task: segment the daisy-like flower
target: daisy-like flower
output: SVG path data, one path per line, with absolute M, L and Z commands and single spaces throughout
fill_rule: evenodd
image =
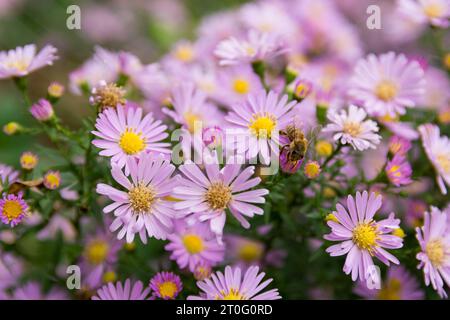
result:
M 44 99 L 40 99 L 39 101 L 31 106 L 29 111 L 36 120 L 44 122 L 49 120 L 54 116 L 54 112 L 53 108 L 51 104 L 48 100 Z
M 389 152 L 393 155 L 397 154 L 404 155 L 410 150 L 412 145 L 410 141 L 402 137 L 395 135 L 389 139 L 388 147 L 389 145 Z
M 179 276 L 171 272 L 164 272 L 164 271 L 156 274 L 150 281 L 149 286 L 153 292 L 151 296 L 160 298 L 166 300 L 172 300 L 176 298 L 182 289 L 182 284 L 181 280 Z
M 37 155 L 31 152 L 25 152 L 21 155 L 20 159 L 20 163 L 22 168 L 26 170 L 31 170 L 35 168 L 38 163 L 39 159 Z
M 305 164 L 304 171 L 305 175 L 310 179 L 313 179 L 320 175 L 321 169 L 320 164 L 316 161 L 312 161 L 310 160 Z
M 18 195 L 12 194 L 3 194 L 3 196 L 0 200 L 0 219 L 4 224 L 8 224 L 13 227 L 20 223 L 25 216 L 27 215 L 29 208 L 26 202 L 22 197 L 21 191 Z
M 191 133 L 195 133 L 196 127 L 207 127 L 213 125 L 217 125 L 221 124 L 222 115 L 216 107 L 206 101 L 207 96 L 201 91 L 196 88 L 194 84 L 188 83 L 176 87 L 173 92 L 172 99 L 173 110 L 164 107 L 163 112 L 170 116 L 174 121 L 181 125 Z
M 0 52 L 0 79 L 2 79 L 25 76 L 34 71 L 48 65 L 52 65 L 57 58 L 55 54 L 56 54 L 57 49 L 50 45 L 45 46 L 37 55 L 36 52 L 36 46 L 33 44 L 22 47 L 18 47 L 15 49 Z
M 95 125 L 97 130 L 91 132 L 99 138 L 92 141 L 93 145 L 104 150 L 99 153 L 102 156 L 112 157 L 110 162 L 117 165 L 121 168 L 125 167 L 126 174 L 129 174 L 128 159 L 133 159 L 147 152 L 162 153 L 170 153 L 169 147 L 169 143 L 159 142 L 169 136 L 166 131 L 167 126 L 161 124 L 160 120 L 154 120 L 151 113 L 147 114 L 142 120 L 142 108 L 120 107 L 115 109 L 109 108 L 103 111 L 98 117 Z
M 0 163 L 0 191 L 1 189 L 1 185 L 10 184 L 15 183 L 13 182 L 17 181 L 19 175 L 19 171 L 16 171 L 13 167 L 3 164 Z
M 424 293 L 420 288 L 416 278 L 409 273 L 403 266 L 394 266 L 388 269 L 386 278 L 381 285 L 381 289 L 369 289 L 363 282 L 358 282 L 354 290 L 356 294 L 366 299 L 389 300 L 420 300 L 424 298 Z
M 418 240 L 421 248 L 421 252 L 417 254 L 416 258 L 420 261 L 418 268 L 423 269 L 425 280 L 427 286 L 431 283 L 432 287 L 442 297 L 448 297 L 444 287 L 444 282 L 450 287 L 450 229 L 448 228 L 447 221 L 450 217 L 444 212 L 435 207 L 431 207 L 431 212 L 425 212 L 424 219 L 424 225 L 420 228 L 416 228 L 416 237 Z
M 449 26 L 450 12 L 450 3 L 446 0 L 399 0 L 399 11 L 404 14 L 413 21 L 420 24 L 424 24 L 428 23 L 436 27 L 446 28 Z
M 195 272 L 197 264 L 204 263 L 213 266 L 222 261 L 224 257 L 224 246 L 217 243 L 215 235 L 211 232 L 207 223 L 195 223 L 191 225 L 187 223 L 179 222 L 176 225 L 175 232 L 168 236 L 169 243 L 165 247 L 166 250 L 172 252 L 170 258 L 176 261 L 180 268 L 184 268 L 188 267 L 191 272 Z
M 370 116 L 380 116 L 389 115 L 394 117 L 398 114 L 404 114 L 406 107 L 415 107 L 422 97 L 425 91 L 425 77 L 424 72 L 419 63 L 414 60 L 408 60 L 404 54 L 395 55 L 394 51 L 377 56 L 373 54 L 369 54 L 366 59 L 361 59 L 356 65 L 353 76 L 350 81 L 350 88 L 349 93 L 356 101 L 360 101 Z
M 235 146 L 239 153 L 246 153 L 248 158 L 252 159 L 260 155 L 264 164 L 269 164 L 271 153 L 279 156 L 279 150 L 280 140 L 278 134 L 279 130 L 286 128 L 288 124 L 292 121 L 298 105 L 296 101 L 292 101 L 288 102 L 288 95 L 283 95 L 280 99 L 274 91 L 267 93 L 261 91 L 256 94 L 250 94 L 244 102 L 233 106 L 233 110 L 227 115 L 225 119 L 236 127 L 235 133 L 237 137 Z
M 262 293 L 260 292 L 271 283 L 272 279 L 269 279 L 261 282 L 265 276 L 264 272 L 259 273 L 259 267 L 255 266 L 248 268 L 243 277 L 240 267 L 233 268 L 227 265 L 225 269 L 225 274 L 219 271 L 211 275 L 211 277 L 202 281 L 197 282 L 197 286 L 204 291 L 198 296 L 189 296 L 187 300 L 274 300 L 281 299 L 277 289 L 272 289 Z
M 44 175 L 43 179 L 43 183 L 46 188 L 50 190 L 54 190 L 58 188 L 61 184 L 61 175 L 59 171 L 54 171 L 50 170 Z
M 362 151 L 370 148 L 375 149 L 381 140 L 381 136 L 378 134 L 379 128 L 376 122 L 370 119 L 364 120 L 367 115 L 364 110 L 353 105 L 350 105 L 348 112 L 342 109 L 340 113 L 333 111 L 329 111 L 327 117 L 332 123 L 327 125 L 323 130 L 323 132 L 329 132 L 334 134 L 333 138 L 335 141 L 339 141 L 343 144 L 349 144 L 356 150 Z
M 227 164 L 221 171 L 218 163 L 205 164 L 206 176 L 195 163 L 190 161 L 178 167 L 184 176 L 179 179 L 178 186 L 174 190 L 174 197 L 181 200 L 173 205 L 176 210 L 183 210 L 189 213 L 196 213 L 200 221 L 210 221 L 210 228 L 217 236 L 220 243 L 226 218 L 225 209 L 229 209 L 231 213 L 241 224 L 245 228 L 249 228 L 250 224 L 243 216 L 252 218 L 255 214 L 262 215 L 264 211 L 259 207 L 254 205 L 254 203 L 265 203 L 264 195 L 268 194 L 268 189 L 259 189 L 246 191 L 258 185 L 262 179 L 258 177 L 252 178 L 255 168 L 250 166 L 241 171 L 241 166 L 237 164 Z
M 108 197 L 114 202 L 103 209 L 104 213 L 108 213 L 114 211 L 115 218 L 110 227 L 111 232 L 120 229 L 117 237 L 119 240 L 125 237 L 128 243 L 133 242 L 136 233 L 138 233 L 143 243 L 147 243 L 147 236 L 165 240 L 172 231 L 173 227 L 172 219 L 176 217 L 177 213 L 172 209 L 173 202 L 166 199 L 170 194 L 177 183 L 175 178 L 171 178 L 175 168 L 168 160 L 164 160 L 161 156 L 155 157 L 149 154 L 143 154 L 138 161 L 134 159 L 128 159 L 128 166 L 131 174 L 125 175 L 119 166 L 115 164 L 112 165 L 111 173 L 113 177 L 126 191 L 122 191 L 108 185 L 102 183 L 97 185 L 97 193 Z M 128 176 L 132 176 L 130 181 Z
M 219 64 L 223 66 L 228 65 L 234 65 L 244 63 L 251 63 L 253 62 L 267 60 L 284 53 L 287 51 L 286 45 L 281 38 L 275 35 L 267 33 L 263 33 L 251 30 L 245 40 L 239 39 L 232 37 L 222 41 L 218 44 L 214 52 L 214 53 L 219 59 Z
M 115 108 L 118 106 L 124 105 L 126 103 L 126 99 L 124 98 L 126 91 L 114 83 L 108 83 L 102 79 L 91 91 L 91 95 L 89 101 L 91 105 L 98 105 L 102 109 L 110 107 Z
M 132 286 L 131 280 L 127 279 L 123 286 L 121 282 L 118 282 L 114 285 L 113 283 L 109 283 L 105 285 L 97 291 L 96 295 L 92 297 L 92 300 L 147 300 L 150 292 L 150 288 L 148 287 L 144 288 L 143 283 L 140 281 L 135 282 Z
M 450 187 L 450 139 L 446 136 L 440 136 L 440 130 L 438 126 L 430 124 L 420 125 L 418 129 L 420 133 L 424 149 L 427 156 L 435 169 L 437 176 L 437 182 L 442 194 L 447 194 L 446 184 Z
M 412 176 L 412 170 L 411 166 L 407 160 L 404 156 L 400 154 L 396 154 L 392 160 L 388 161 L 385 170 L 387 176 L 389 180 L 393 185 L 398 187 L 412 183 L 411 174 Z
M 381 207 L 382 203 L 382 199 L 381 195 L 376 196 L 374 192 L 369 195 L 367 191 L 362 192 L 364 193 L 356 192 L 356 199 L 349 195 L 347 199 L 347 209 L 339 203 L 336 206 L 336 210 L 332 214 L 338 221 L 329 220 L 327 223 L 331 229 L 331 233 L 324 236 L 325 240 L 338 241 L 341 243 L 328 247 L 326 251 L 332 256 L 341 256 L 347 254 L 347 256 L 343 270 L 347 274 L 351 273 L 352 281 L 359 279 L 362 281 L 369 280 L 370 274 L 370 269 L 374 266 L 373 257 L 377 258 L 385 264 L 389 266 L 391 262 L 395 264 L 399 264 L 398 259 L 383 248 L 396 249 L 403 247 L 403 239 L 397 236 L 390 234 L 399 227 L 400 220 L 394 218 L 394 212 L 388 218 L 377 222 L 373 218 L 375 214 Z
M 47 292 L 45 293 L 40 283 L 32 281 L 34 282 L 29 282 L 22 286 L 16 289 L 13 293 L 11 299 L 16 300 L 64 300 L 68 299 L 66 292 L 58 288 L 52 288 Z

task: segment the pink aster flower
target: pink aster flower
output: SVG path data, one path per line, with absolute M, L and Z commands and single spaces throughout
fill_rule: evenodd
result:
M 37 103 L 33 104 L 30 109 L 30 112 L 35 119 L 39 121 L 47 121 L 51 119 L 53 117 L 54 113 L 53 107 L 49 101 L 45 99 L 40 99 Z
M 3 164 L 0 163 L 0 191 L 1 189 L 1 185 L 8 185 L 13 183 L 17 180 L 19 175 L 19 171 L 15 170 L 13 167 Z
M 174 190 L 174 197 L 181 200 L 174 204 L 174 209 L 183 210 L 189 213 L 196 213 L 200 221 L 209 221 L 211 230 L 217 235 L 219 242 L 221 239 L 226 218 L 225 209 L 229 209 L 231 213 L 241 224 L 245 228 L 249 228 L 250 225 L 244 216 L 251 218 L 256 214 L 263 215 L 263 210 L 254 204 L 265 202 L 264 195 L 268 194 L 268 190 L 264 189 L 248 190 L 259 185 L 261 180 L 259 177 L 251 178 L 254 173 L 255 168 L 250 166 L 241 171 L 241 166 L 237 164 L 226 164 L 221 171 L 217 162 L 204 165 L 206 172 L 206 176 L 195 163 L 190 161 L 178 167 L 184 176 L 178 180 L 178 186 Z
M 394 266 L 389 268 L 387 272 L 386 278 L 382 283 L 380 289 L 369 289 L 363 282 L 358 282 L 354 290 L 356 294 L 366 299 L 389 300 L 422 300 L 425 296 L 418 283 L 415 277 L 410 274 L 403 266 Z
M 92 300 L 147 300 L 150 292 L 150 288 L 148 287 L 144 288 L 143 284 L 140 280 L 132 284 L 130 279 L 127 279 L 123 286 L 121 282 L 118 282 L 114 285 L 113 283 L 109 283 L 105 285 L 97 291 L 96 295 L 92 297 Z
M 431 207 L 431 212 L 425 212 L 424 221 L 424 225 L 420 228 L 416 228 L 416 237 L 418 240 L 421 248 L 421 252 L 417 254 L 416 258 L 420 261 L 418 268 L 423 269 L 425 280 L 427 286 L 431 283 L 434 290 L 442 297 L 448 297 L 444 287 L 444 282 L 450 287 L 450 230 L 447 225 L 447 220 L 449 216 L 435 207 Z
M 277 289 L 273 289 L 260 293 L 265 288 L 271 283 L 272 279 L 269 279 L 261 282 L 265 275 L 264 272 L 259 273 L 259 267 L 254 266 L 249 268 L 242 277 L 241 269 L 237 267 L 233 268 L 227 265 L 225 269 L 225 274 L 219 271 L 211 275 L 211 277 L 202 281 L 197 282 L 197 285 L 202 291 L 199 296 L 189 296 L 187 300 L 274 300 L 281 299 Z
M 170 116 L 174 121 L 181 125 L 191 133 L 195 133 L 196 127 L 204 127 L 221 124 L 222 115 L 216 107 L 206 101 L 207 96 L 201 91 L 196 88 L 192 83 L 188 83 L 176 87 L 173 92 L 172 102 L 173 110 L 167 108 L 163 108 L 163 112 Z
M 375 149 L 381 140 L 381 136 L 378 134 L 379 128 L 376 122 L 369 119 L 365 119 L 367 115 L 365 111 L 361 108 L 351 105 L 347 111 L 342 109 L 340 113 L 333 110 L 329 110 L 327 117 L 332 123 L 327 125 L 323 130 L 323 132 L 333 133 L 333 138 L 335 141 L 339 141 L 343 144 L 349 144 L 356 150 L 362 151 L 370 148 Z
M 167 160 L 147 154 L 143 154 L 138 161 L 134 159 L 128 159 L 128 166 L 131 174 L 125 175 L 119 166 L 115 164 L 112 165 L 111 173 L 115 181 L 119 183 L 127 191 L 122 191 L 108 185 L 102 183 L 97 185 L 97 193 L 108 197 L 114 202 L 106 207 L 102 210 L 107 213 L 114 211 L 115 218 L 110 227 L 113 232 L 120 229 L 117 238 L 121 239 L 125 237 L 128 243 L 132 242 L 137 232 L 143 243 L 147 243 L 147 236 L 165 240 L 168 234 L 172 232 L 173 226 L 172 220 L 176 217 L 176 213 L 172 208 L 172 202 L 166 199 L 170 194 L 177 183 L 175 178 L 171 177 L 176 168 Z
M 30 282 L 16 289 L 13 293 L 11 299 L 16 300 L 68 300 L 67 293 L 59 288 L 51 288 L 48 292 L 44 292 L 43 288 L 41 286 L 38 282 Z
M 45 46 L 37 55 L 36 52 L 36 46 L 33 44 L 22 47 L 18 47 L 15 49 L 0 52 L 0 79 L 19 77 L 23 77 L 36 70 L 48 65 L 52 65 L 57 58 L 55 54 L 56 54 L 57 49 L 50 45 Z
M 270 59 L 286 52 L 287 48 L 285 44 L 281 39 L 281 38 L 275 35 L 267 33 L 261 33 L 251 29 L 246 39 L 238 39 L 234 37 L 229 38 L 220 42 L 215 49 L 214 53 L 220 60 L 219 64 L 223 66 L 228 65 L 232 65 L 244 63 L 251 63 L 257 61 L 262 61 Z
M 407 160 L 404 156 L 400 154 L 396 154 L 393 159 L 388 161 L 385 170 L 387 176 L 390 182 L 394 185 L 398 187 L 400 186 L 407 185 L 413 182 L 411 178 L 412 170 L 411 166 Z
M 110 163 L 115 164 L 121 168 L 125 167 L 126 174 L 129 174 L 128 160 L 133 159 L 147 152 L 160 153 L 170 153 L 169 147 L 169 143 L 159 142 L 169 136 L 166 131 L 167 126 L 161 124 L 160 120 L 154 120 L 151 113 L 147 114 L 142 120 L 142 108 L 125 108 L 120 106 L 117 108 L 109 108 L 103 111 L 98 117 L 95 126 L 98 131 L 92 131 L 93 134 L 99 137 L 91 142 L 97 147 L 103 149 L 99 154 L 102 156 L 112 157 Z
M 270 163 L 271 154 L 278 156 L 280 142 L 278 132 L 286 127 L 292 120 L 298 104 L 295 100 L 288 102 L 288 96 L 284 94 L 281 98 L 273 91 L 267 92 L 261 91 L 256 94 L 250 94 L 244 102 L 233 106 L 232 111 L 228 113 L 225 119 L 236 127 L 233 134 L 236 135 L 236 148 L 239 153 L 245 153 L 248 159 L 253 159 L 260 155 L 264 164 Z
M 398 259 L 383 248 L 396 249 L 403 247 L 403 239 L 397 236 L 391 234 L 391 232 L 399 227 L 400 220 L 394 218 L 394 212 L 388 218 L 377 222 L 373 218 L 375 214 L 381 207 L 382 203 L 382 199 L 381 195 L 376 196 L 373 192 L 369 195 L 367 191 L 361 193 L 357 191 L 355 200 L 350 194 L 347 199 L 347 209 L 339 203 L 336 206 L 337 211 L 332 212 L 337 221 L 329 220 L 327 223 L 331 229 L 331 233 L 324 236 L 325 240 L 336 241 L 341 243 L 328 247 L 326 251 L 332 256 L 339 256 L 347 254 L 347 256 L 343 270 L 347 274 L 351 273 L 352 281 L 359 279 L 363 281 L 369 280 L 371 268 L 374 266 L 373 257 L 377 258 L 385 264 L 389 266 L 391 262 L 395 264 L 399 264 Z
M 389 145 L 389 152 L 393 155 L 397 154 L 401 155 L 405 155 L 411 148 L 411 146 L 412 146 L 410 141 L 402 137 L 395 135 L 389 139 L 388 147 Z
M 151 296 L 160 298 L 166 300 L 171 300 L 175 299 L 182 290 L 183 286 L 181 280 L 179 276 L 171 272 L 167 272 L 163 271 L 156 274 L 150 281 L 149 286 L 153 292 Z
M 404 14 L 408 17 L 413 21 L 420 24 L 426 24 L 428 23 L 436 27 L 446 28 L 449 26 L 450 12 L 450 3 L 446 0 L 400 0 L 398 6 L 399 4 L 399 11 Z
M 28 213 L 29 208 L 26 202 L 22 197 L 22 192 L 19 192 L 17 195 L 13 194 L 7 194 L 5 193 L 0 201 L 0 219 L 4 224 L 8 224 L 13 227 L 20 223 L 23 219 Z
M 430 124 L 420 125 L 418 129 L 421 136 L 423 146 L 426 154 L 435 169 L 437 182 L 442 194 L 447 194 L 447 189 L 445 185 L 446 183 L 450 187 L 450 139 L 446 136 L 440 136 L 440 130 L 438 126 Z
M 409 60 L 402 54 L 396 55 L 393 51 L 377 56 L 373 54 L 369 54 L 366 59 L 361 59 L 356 65 L 352 79 L 350 81 L 350 88 L 349 93 L 356 101 L 360 101 L 370 116 L 378 116 L 404 114 L 406 108 L 415 106 L 420 102 L 425 91 L 425 83 L 424 72 L 419 63 L 414 60 Z
M 195 272 L 197 264 L 203 263 L 214 266 L 223 260 L 224 256 L 224 246 L 217 243 L 215 235 L 211 232 L 207 223 L 205 222 L 201 223 L 197 222 L 195 223 L 180 222 L 176 223 L 174 233 L 168 236 L 169 243 L 165 247 L 166 250 L 171 252 L 170 258 L 176 261 L 178 265 L 181 269 L 188 267 L 191 272 Z

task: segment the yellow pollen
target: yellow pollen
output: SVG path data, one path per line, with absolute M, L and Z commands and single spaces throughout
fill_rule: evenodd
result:
M 239 293 L 239 290 L 231 288 L 227 294 L 224 293 L 226 292 L 221 292 L 222 294 L 222 298 L 218 297 L 216 298 L 219 300 L 246 300 L 244 296 L 243 295 Z
M 169 298 L 173 299 L 174 298 L 177 291 L 177 286 L 174 282 L 170 281 L 167 281 L 162 283 L 158 286 L 159 292 L 162 298 Z
M 360 124 L 355 122 L 346 122 L 344 125 L 343 129 L 344 133 L 351 135 L 352 137 L 356 137 L 361 133 L 362 129 Z
M 6 200 L 3 207 L 3 215 L 9 220 L 7 221 L 11 221 L 19 217 L 22 213 L 22 207 L 20 203 L 16 200 Z
M 264 115 L 254 114 L 252 117 L 252 119 L 249 125 L 249 129 L 251 130 L 253 134 L 259 138 L 270 138 L 273 130 L 276 128 L 276 121 L 275 117 L 270 114 L 266 113 L 262 114 Z
M 139 185 L 135 187 L 128 192 L 129 200 L 132 208 L 134 212 L 139 213 L 148 213 L 156 199 L 156 195 L 153 189 L 149 187 L 145 186 L 141 184 L 137 184 Z
M 258 260 L 261 258 L 263 251 L 261 246 L 255 243 L 246 243 L 239 248 L 238 255 L 240 259 L 246 262 L 253 262 Z
M 198 122 L 201 122 L 201 116 L 198 115 L 190 112 L 186 112 L 184 115 L 184 118 L 187 126 L 190 133 L 195 133 L 196 127 L 196 125 L 199 126 Z
M 353 230 L 353 235 L 352 239 L 355 244 L 362 250 L 366 250 L 370 253 L 372 252 L 373 248 L 377 245 L 376 242 L 378 238 L 378 234 L 377 227 L 370 223 L 363 223 L 356 226 Z
M 395 278 L 392 278 L 381 288 L 377 296 L 378 300 L 400 300 L 401 298 L 402 285 L 401 281 Z
M 135 134 L 134 129 L 129 129 L 127 128 L 125 132 L 121 135 L 119 142 L 119 145 L 126 154 L 130 155 L 134 155 L 140 152 L 145 149 L 146 145 L 145 141 L 142 137 L 142 133 L 136 133 Z
M 316 162 L 309 162 L 305 165 L 304 170 L 304 172 L 307 177 L 311 179 L 315 178 L 320 174 L 321 170 L 320 165 Z
M 427 243 L 425 251 L 429 259 L 433 266 L 438 267 L 440 267 L 443 263 L 445 259 L 445 255 L 444 246 L 441 240 L 440 239 L 436 239 L 431 241 Z
M 87 259 L 90 263 L 94 265 L 98 265 L 104 262 L 108 254 L 109 250 L 109 246 L 107 242 L 100 240 L 94 240 L 88 244 L 86 248 L 85 255 Z
M 393 99 L 397 94 L 398 90 L 396 84 L 389 80 L 383 80 L 376 86 L 375 91 L 376 96 L 380 99 L 384 101 L 389 101 Z
M 434 18 L 438 18 L 442 16 L 445 10 L 442 5 L 441 5 L 438 3 L 431 3 L 423 8 L 424 12 L 426 16 L 432 19 Z
M 450 173 L 450 154 L 441 154 L 436 157 L 438 163 L 441 167 L 445 173 Z
M 247 94 L 250 90 L 250 85 L 248 81 L 246 79 L 242 78 L 238 78 L 234 80 L 233 84 L 233 88 L 236 93 L 241 94 Z
M 126 91 L 122 87 L 118 86 L 114 83 L 109 83 L 104 86 L 100 86 L 95 88 L 96 92 L 93 94 L 94 100 L 101 108 L 111 107 L 115 108 L 119 105 L 122 105 L 126 103 L 126 99 L 124 98 Z
M 115 282 L 117 279 L 117 274 L 113 271 L 109 271 L 105 273 L 104 273 L 103 277 L 103 281 L 104 283 Z
M 194 58 L 194 52 L 191 46 L 187 44 L 185 44 L 177 47 L 175 51 L 175 58 L 183 62 L 191 62 Z
M 186 234 L 188 235 L 184 235 L 182 240 L 183 244 L 188 252 L 191 254 L 197 254 L 203 251 L 204 247 L 203 240 L 198 235 L 192 234 Z
M 224 210 L 227 206 L 232 197 L 231 189 L 229 186 L 225 186 L 222 182 L 215 182 L 210 185 L 205 195 L 205 199 L 208 204 L 212 210 Z

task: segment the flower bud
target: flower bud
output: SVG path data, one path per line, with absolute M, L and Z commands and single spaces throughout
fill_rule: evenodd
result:
M 30 111 L 32 115 L 36 120 L 44 122 L 50 120 L 54 115 L 54 111 L 52 106 L 48 100 L 44 99 L 40 99 L 39 101 L 31 106 Z

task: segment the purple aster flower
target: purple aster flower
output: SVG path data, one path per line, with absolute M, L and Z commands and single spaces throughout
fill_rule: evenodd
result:
M 444 212 L 435 207 L 431 207 L 431 212 L 425 212 L 424 221 L 424 225 L 420 228 L 416 228 L 416 237 L 420 245 L 421 251 L 416 257 L 420 262 L 418 268 L 423 270 L 426 286 L 431 284 L 433 288 L 443 298 L 448 296 L 444 288 L 444 282 L 450 287 L 450 230 L 448 227 L 447 221 L 450 217 Z
M 389 145 L 389 152 L 393 155 L 397 154 L 401 155 L 405 155 L 411 148 L 411 146 L 412 146 L 410 141 L 402 137 L 395 135 L 389 139 L 388 147 Z
M 250 166 L 241 171 L 241 166 L 237 164 L 226 164 L 221 171 L 218 163 L 205 164 L 206 176 L 195 163 L 190 161 L 178 167 L 184 176 L 177 181 L 179 186 L 174 189 L 174 197 L 181 200 L 174 204 L 174 209 L 183 210 L 189 213 L 196 213 L 200 221 L 209 221 L 211 229 L 217 236 L 220 242 L 226 218 L 225 209 L 229 209 L 231 213 L 241 224 L 245 228 L 249 228 L 250 225 L 244 216 L 252 218 L 255 214 L 262 215 L 264 210 L 252 203 L 265 203 L 264 195 L 268 194 L 268 190 L 264 189 L 259 189 L 246 191 L 258 185 L 261 180 L 259 177 L 251 178 L 254 173 L 255 168 Z
M 157 239 L 166 239 L 168 234 L 172 233 L 173 225 L 172 219 L 176 218 L 177 213 L 172 207 L 172 202 L 166 199 L 171 193 L 177 183 L 175 178 L 171 177 L 176 168 L 168 160 L 164 160 L 161 156 L 157 157 L 147 154 L 143 154 L 138 161 L 131 158 L 128 161 L 128 165 L 130 174 L 125 175 L 120 167 L 113 163 L 111 173 L 113 177 L 126 191 L 122 191 L 105 184 L 97 184 L 97 193 L 108 197 L 114 202 L 106 207 L 102 210 L 107 213 L 114 211 L 115 218 L 110 227 L 113 232 L 120 229 L 117 238 L 121 239 L 125 237 L 128 243 L 132 242 L 136 234 L 138 233 L 143 243 L 147 243 L 147 237 L 154 237 Z
M 382 283 L 380 289 L 369 289 L 363 282 L 358 282 L 354 290 L 356 294 L 366 299 L 387 300 L 420 300 L 424 299 L 424 293 L 421 289 L 415 277 L 410 274 L 403 266 L 394 266 L 388 269 L 386 278 Z
M 249 267 L 257 265 L 260 267 L 264 259 L 265 253 L 265 247 L 263 243 L 256 240 L 244 237 L 237 235 L 227 234 L 224 238 L 227 250 L 227 262 L 229 258 L 233 262 L 233 266 L 240 267 L 243 272 Z
M 131 280 L 127 279 L 123 286 L 121 282 L 118 282 L 114 285 L 113 283 L 109 283 L 98 289 L 96 295 L 92 297 L 92 300 L 147 300 L 150 292 L 150 288 L 148 287 L 144 288 L 143 283 L 140 281 L 135 282 L 132 286 Z
M 19 171 L 16 171 L 13 167 L 3 164 L 0 163 L 0 191 L 1 189 L 1 185 L 11 184 L 17 181 L 19 175 Z
M 423 225 L 423 222 L 424 212 L 426 212 L 428 207 L 426 203 L 422 200 L 412 199 L 408 199 L 408 200 L 405 219 L 406 224 L 412 228 L 414 228 L 419 227 Z
M 336 206 L 337 211 L 333 211 L 333 215 L 337 220 L 330 219 L 327 223 L 331 229 L 331 233 L 324 236 L 325 240 L 336 241 L 341 243 L 328 247 L 326 251 L 332 256 L 339 256 L 347 254 L 347 256 L 343 270 L 347 274 L 351 273 L 352 281 L 359 279 L 362 281 L 369 280 L 370 273 L 370 269 L 374 266 L 373 257 L 377 258 L 385 264 L 389 266 L 391 262 L 399 264 L 398 259 L 383 248 L 396 249 L 403 247 L 403 239 L 390 233 L 399 227 L 400 219 L 394 219 L 394 213 L 390 214 L 389 218 L 376 222 L 373 218 L 375 214 L 381 207 L 382 203 L 382 199 L 381 195 L 376 196 L 373 192 L 369 195 L 366 190 L 362 194 L 357 191 L 355 200 L 350 194 L 347 199 L 347 209 L 339 203 Z
M 214 53 L 220 60 L 219 64 L 223 66 L 228 65 L 234 65 L 244 63 L 248 63 L 267 60 L 286 52 L 287 48 L 285 43 L 279 36 L 267 33 L 261 33 L 251 29 L 246 39 L 238 39 L 234 37 L 229 38 L 220 42 L 215 49 Z
M 376 146 L 381 142 L 381 136 L 377 133 L 379 130 L 377 123 L 369 119 L 365 119 L 367 115 L 365 111 L 361 108 L 351 105 L 347 111 L 342 109 L 340 113 L 336 111 L 329 111 L 327 117 L 332 123 L 327 125 L 322 131 L 325 132 L 333 133 L 333 138 L 335 141 L 339 141 L 343 144 L 349 144 L 356 150 L 362 151 L 369 148 L 376 149 Z
M 374 116 L 380 116 L 389 115 L 394 116 L 405 113 L 405 108 L 416 106 L 422 97 L 425 91 L 425 83 L 424 72 L 417 61 L 410 61 L 402 54 L 396 55 L 393 51 L 379 56 L 371 54 L 365 59 L 360 60 L 355 67 L 354 74 L 350 82 L 351 87 L 348 93 L 357 101 L 361 101 L 369 115 Z
M 102 156 L 112 157 L 110 162 L 115 164 L 120 168 L 125 167 L 126 174 L 129 174 L 128 159 L 133 159 L 147 152 L 160 153 L 170 153 L 170 149 L 166 149 L 171 145 L 160 141 L 165 139 L 169 134 L 165 131 L 167 126 L 161 124 L 160 120 L 154 120 L 151 113 L 147 114 L 142 120 L 142 108 L 127 108 L 119 107 L 117 108 L 109 108 L 103 111 L 98 117 L 95 126 L 98 131 L 92 131 L 92 133 L 100 138 L 93 140 L 92 144 L 99 148 L 103 149 L 99 154 Z
M 45 99 L 40 99 L 37 103 L 33 104 L 30 109 L 30 112 L 35 119 L 39 121 L 46 121 L 50 120 L 53 116 L 54 115 L 54 111 L 52 106 L 50 102 Z
M 387 176 L 389 180 L 393 185 L 397 187 L 409 184 L 413 182 L 411 178 L 412 173 L 412 169 L 410 164 L 404 156 L 400 154 L 396 154 L 393 159 L 388 161 L 385 170 Z
M 440 130 L 438 126 L 430 124 L 420 125 L 418 129 L 420 133 L 423 147 L 428 158 L 432 164 L 436 172 L 436 180 L 443 195 L 447 194 L 447 189 L 445 185 L 446 184 L 450 186 L 450 139 L 446 136 L 440 136 Z
M 175 225 L 175 229 L 173 233 L 167 237 L 170 242 L 165 247 L 166 250 L 171 252 L 170 258 L 176 261 L 178 265 L 181 269 L 188 267 L 191 272 L 195 272 L 197 264 L 204 263 L 213 266 L 222 261 L 224 257 L 224 246 L 217 243 L 215 235 L 210 231 L 209 226 L 206 222 L 196 222 L 192 223 L 179 221 Z
M 156 274 L 150 281 L 149 286 L 153 292 L 151 296 L 160 298 L 166 300 L 171 300 L 175 299 L 182 290 L 183 286 L 181 280 L 179 276 L 171 272 L 167 272 L 163 271 Z
M 413 21 L 420 24 L 430 24 L 436 27 L 446 28 L 449 26 L 450 12 L 450 3 L 446 0 L 400 0 L 398 5 L 399 7 L 399 11 L 404 14 Z
M 55 54 L 56 54 L 57 49 L 50 45 L 45 46 L 37 55 L 36 52 L 36 46 L 33 44 L 22 47 L 18 47 L 15 49 L 0 52 L 0 79 L 19 77 L 25 76 L 34 71 L 48 65 L 52 65 L 57 58 Z
M 274 91 L 267 92 L 261 91 L 257 94 L 249 94 L 245 102 L 233 106 L 233 110 L 227 115 L 225 119 L 236 127 L 234 134 L 236 135 L 236 147 L 238 152 L 246 153 L 249 159 L 254 159 L 260 154 L 264 164 L 270 164 L 270 151 L 278 156 L 280 143 L 279 139 L 278 132 L 286 127 L 292 121 L 298 105 L 296 101 L 292 101 L 288 102 L 288 95 L 283 95 L 280 99 Z
M 202 291 L 199 296 L 189 296 L 187 300 L 274 300 L 281 299 L 277 289 L 273 289 L 260 293 L 265 288 L 271 283 L 272 279 L 269 279 L 261 282 L 265 275 L 264 272 L 259 273 L 259 267 L 255 266 L 248 268 L 243 277 L 240 267 L 233 268 L 229 266 L 226 266 L 224 274 L 219 271 L 211 275 L 211 277 L 202 281 L 197 282 L 197 285 Z
M 28 283 L 14 290 L 11 299 L 14 300 L 67 300 L 68 298 L 66 292 L 58 288 L 51 288 L 48 292 L 44 292 L 41 286 L 38 282 L 28 282 Z
M 13 227 L 20 223 L 22 220 L 28 213 L 29 208 L 26 202 L 22 197 L 22 192 L 19 192 L 17 195 L 13 194 L 8 194 L 4 193 L 2 199 L 0 199 L 0 219 L 4 224 L 8 224 Z

